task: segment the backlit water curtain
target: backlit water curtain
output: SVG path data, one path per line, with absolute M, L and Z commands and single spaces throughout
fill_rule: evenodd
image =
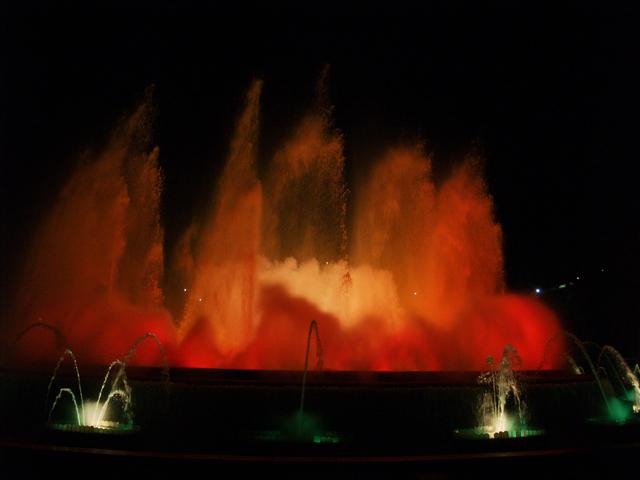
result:
M 477 157 L 462 158 L 443 182 L 433 182 L 430 156 L 421 144 L 394 145 L 376 155 L 372 168 L 359 173 L 347 190 L 344 177 L 345 161 L 342 136 L 334 127 L 324 93 L 290 133 L 258 175 L 261 81 L 254 81 L 249 89 L 232 137 L 223 169 L 212 188 L 209 204 L 198 212 L 173 251 L 166 253 L 161 219 L 162 175 L 159 165 L 160 148 L 151 145 L 150 97 L 115 128 L 105 149 L 85 154 L 37 228 L 18 285 L 14 315 L 16 332 L 38 320 L 59 327 L 81 361 L 107 365 L 144 332 L 154 332 L 166 347 L 173 364 L 190 367 L 299 369 L 305 346 L 302 341 L 313 318 L 322 328 L 325 368 L 357 370 L 483 370 L 488 356 L 498 354 L 510 343 L 522 358 L 521 368 L 535 368 L 543 354 L 545 343 L 559 328 L 556 316 L 533 297 L 507 293 L 503 276 L 502 235 Z M 46 335 L 30 335 L 21 342 L 15 358 L 50 359 L 60 353 Z M 133 363 L 157 366 L 157 351 L 140 351 Z M 556 360 L 548 359 L 546 368 L 553 368 Z

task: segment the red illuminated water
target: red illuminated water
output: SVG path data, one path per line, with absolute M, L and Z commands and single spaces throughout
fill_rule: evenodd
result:
M 323 344 L 325 368 L 363 370 L 485 370 L 488 355 L 499 356 L 505 344 L 511 343 L 523 358 L 523 368 L 535 368 L 542 357 L 546 341 L 560 328 L 555 314 L 534 298 L 506 293 L 503 276 L 502 236 L 477 158 L 464 158 L 445 181 L 435 184 L 431 175 L 431 159 L 420 145 L 402 145 L 381 153 L 374 167 L 355 182 L 349 195 L 344 182 L 343 140 L 321 102 L 309 111 L 274 155 L 263 179 L 256 176 L 261 82 L 252 83 L 230 145 L 225 167 L 212 191 L 211 203 L 184 233 L 168 267 L 163 266 L 163 231 L 160 220 L 161 178 L 157 148 L 149 147 L 148 100 L 117 128 L 107 149 L 87 157 L 66 183 L 35 235 L 21 278 L 14 316 L 16 332 L 38 319 L 60 327 L 80 361 L 106 364 L 126 353 L 131 343 L 144 332 L 154 332 L 166 345 L 172 365 L 192 367 L 299 369 L 303 367 L 309 321 L 317 320 Z M 53 335 L 30 333 L 21 340 L 14 358 L 24 363 L 57 358 Z M 139 364 L 159 364 L 156 348 L 141 349 L 135 360 Z M 347 204 L 353 208 L 354 220 L 347 229 Z M 168 305 L 184 305 L 180 312 L 169 313 Z M 164 277 L 176 288 L 160 288 Z

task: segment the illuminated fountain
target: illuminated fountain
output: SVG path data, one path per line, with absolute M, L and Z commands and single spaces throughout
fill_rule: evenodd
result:
M 612 416 L 612 411 L 609 400 L 599 375 L 598 370 L 594 364 L 586 348 L 587 345 L 593 345 L 599 349 L 598 345 L 592 342 L 584 342 L 578 338 L 575 334 L 567 331 L 559 331 L 546 342 L 541 363 L 538 369 L 542 369 L 546 363 L 550 348 L 555 343 L 562 339 L 569 340 L 579 351 L 582 357 L 587 364 L 590 372 L 598 387 L 599 392 L 608 413 Z M 581 374 L 585 371 L 581 368 L 576 366 L 573 370 L 576 374 Z M 576 365 L 575 361 L 569 354 L 564 355 L 573 362 L 572 366 Z
M 480 425 L 473 429 L 456 431 L 461 437 L 482 438 L 514 438 L 540 435 L 543 431 L 526 428 L 526 407 L 521 397 L 521 390 L 514 369 L 521 365 L 522 361 L 514 347 L 508 344 L 504 348 L 501 360 L 497 366 L 491 356 L 486 360 L 490 367 L 489 371 L 481 374 L 477 381 L 485 387 L 479 398 L 478 416 Z M 514 408 L 508 409 L 508 404 Z
M 306 389 L 306 383 L 310 350 L 312 334 L 315 332 L 316 358 L 316 369 L 321 371 L 323 362 L 322 353 L 322 349 L 317 322 L 313 319 L 309 326 L 309 330 L 307 340 L 304 368 L 301 391 L 299 412 L 298 413 L 298 432 L 301 437 L 302 435 L 305 423 L 304 414 L 304 405 Z
M 154 330 L 170 352 L 177 367 L 237 369 L 299 369 L 304 346 L 283 339 L 305 335 L 309 320 L 316 319 L 323 325 L 327 369 L 379 371 L 482 370 L 486 357 L 510 342 L 524 358 L 523 369 L 532 369 L 531 359 L 539 358 L 546 339 L 559 328 L 557 317 L 534 297 L 507 293 L 503 276 L 502 230 L 494 217 L 493 202 L 482 174 L 482 161 L 472 155 L 462 159 L 440 183 L 432 177 L 432 157 L 420 143 L 396 146 L 380 153 L 372 169 L 346 186 L 343 137 L 333 125 L 323 75 L 315 102 L 262 170 L 257 167 L 262 81 L 252 82 L 231 140 L 227 158 L 211 197 L 181 236 L 174 251 L 165 256 L 160 211 L 162 174 L 158 162 L 160 151 L 152 146 L 151 96 L 121 124 L 103 151 L 90 153 L 73 173 L 35 235 L 19 284 L 14 313 L 16 332 L 26 319 L 42 316 L 64 333 L 78 356 L 94 364 L 106 365 L 142 332 Z M 19 361 L 54 355 L 36 347 L 30 336 L 22 342 Z M 158 358 L 149 355 L 136 358 L 137 365 L 154 365 Z M 347 210 L 353 211 L 353 221 L 347 221 Z
M 31 323 L 18 332 L 13 341 L 2 351 L 2 355 L 0 355 L 0 367 L 3 367 L 12 356 L 12 354 L 22 339 L 27 335 L 33 331 L 40 330 L 44 330 L 50 332 L 54 335 L 56 348 L 61 349 L 69 343 L 62 331 L 56 326 L 45 322 L 40 318 L 38 321 Z
M 179 237 L 174 250 L 166 253 L 160 211 L 162 175 L 158 164 L 159 150 L 150 144 L 149 98 L 117 129 L 105 150 L 87 158 L 73 173 L 38 230 L 19 284 L 14 317 L 20 345 L 11 354 L 19 367 L 36 357 L 42 362 L 52 352 L 40 347 L 26 319 L 46 318 L 48 323 L 36 325 L 55 334 L 55 359 L 61 342 L 75 346 L 60 357 L 47 387 L 46 410 L 47 426 L 65 431 L 119 433 L 140 431 L 131 439 L 160 452 L 247 451 L 289 448 L 298 453 L 356 450 L 398 454 L 460 446 L 451 436 L 456 426 L 474 427 L 455 431 L 462 438 L 491 439 L 480 448 L 500 448 L 506 443 L 492 440 L 517 438 L 514 449 L 530 447 L 543 430 L 530 428 L 521 388 L 526 379 L 528 400 L 552 393 L 551 400 L 526 402 L 548 437 L 564 428 L 566 417 L 581 427 L 592 411 L 595 386 L 585 371 L 593 375 L 609 413 L 614 408 L 598 370 L 607 371 L 609 379 L 623 384 L 636 413 L 640 404 L 637 377 L 610 346 L 604 349 L 596 369 L 581 341 L 564 331 L 552 341 L 557 350 L 547 352 L 548 340 L 560 328 L 557 316 L 534 296 L 509 293 L 505 285 L 502 235 L 478 157 L 463 157 L 440 182 L 433 179 L 432 157 L 421 143 L 397 145 L 381 153 L 369 171 L 346 188 L 343 137 L 334 127 L 323 92 L 262 169 L 257 163 L 262 81 L 251 83 L 223 168 L 209 198 Z M 168 386 L 170 356 L 175 370 L 167 416 L 154 409 L 159 383 L 147 380 L 135 385 L 138 414 L 134 422 L 131 379 L 150 371 L 139 367 L 158 365 L 157 351 L 137 350 L 146 339 L 155 342 L 162 356 L 164 385 Z M 106 370 L 94 399 L 86 398 L 75 357 Z M 48 376 L 27 378 L 8 372 L 9 406 L 19 405 L 23 382 L 44 383 Z M 72 362 L 75 381 L 53 392 L 63 362 Z M 589 367 L 583 370 L 565 348 L 565 341 L 577 344 Z M 582 401 L 569 416 L 554 406 L 555 399 Z M 8 422 L 16 436 L 23 435 L 23 424 Z M 189 434 L 175 442 L 175 432 L 187 428 Z M 556 370 L 568 362 L 573 376 Z M 475 389 L 482 390 L 476 406 Z
M 132 390 L 126 374 L 126 368 L 141 344 L 148 339 L 154 340 L 162 355 L 163 361 L 162 375 L 164 384 L 168 387 L 169 377 L 169 368 L 166 353 L 162 344 L 154 333 L 146 333 L 136 340 L 122 360 L 118 359 L 110 363 L 100 386 L 96 401 L 85 400 L 83 393 L 79 369 L 75 355 L 70 349 L 66 349 L 58 360 L 48 384 L 45 405 L 47 412 L 47 425 L 53 429 L 81 432 L 117 433 L 136 431 L 138 427 L 134 423 L 132 405 Z M 66 358 L 71 359 L 76 379 L 78 398 L 71 387 L 60 388 L 49 408 L 52 387 L 62 365 Z M 69 397 L 73 405 L 75 423 L 59 423 L 53 422 L 54 414 L 63 396 Z M 115 415 L 112 407 L 117 400 L 120 406 L 120 415 Z
M 258 432 L 256 436 L 260 440 L 284 442 L 307 443 L 340 443 L 344 437 L 336 432 L 327 431 L 322 428 L 321 423 L 317 417 L 305 411 L 305 402 L 307 390 L 307 378 L 309 370 L 309 359 L 311 352 L 312 337 L 315 341 L 315 371 L 321 371 L 323 364 L 323 349 L 320 339 L 319 328 L 316 320 L 311 320 L 306 340 L 306 348 L 300 395 L 299 407 L 295 415 L 287 415 L 281 423 L 281 430 L 269 430 Z
M 591 422 L 607 424 L 608 423 L 623 424 L 629 420 L 632 413 L 640 413 L 640 384 L 637 376 L 617 350 L 609 345 L 602 347 L 594 342 L 580 340 L 576 335 L 566 331 L 560 331 L 547 341 L 541 367 L 545 364 L 545 358 L 554 342 L 562 338 L 567 340 L 577 348 L 586 364 L 592 377 L 596 383 L 605 408 L 604 415 L 591 418 Z M 575 374 L 583 374 L 584 370 L 578 365 L 568 352 L 564 352 L 572 370 Z M 586 347 L 591 347 L 592 351 L 597 352 L 597 360 L 595 364 Z
M 640 414 L 640 383 L 636 374 L 632 370 L 619 352 L 611 346 L 608 345 L 603 347 L 597 360 L 598 372 L 603 367 L 610 380 L 614 378 L 617 382 L 619 395 L 625 403 L 629 403 L 634 414 Z M 618 398 L 610 399 L 610 412 L 615 420 L 619 422 L 623 422 L 628 419 L 629 415 L 628 410 L 620 402 Z M 602 366 L 605 359 L 607 360 L 607 367 Z
M 72 351 L 67 348 L 58 361 L 48 385 L 45 405 L 48 410 L 47 423 L 51 428 L 65 430 L 86 432 L 99 431 L 115 431 L 120 432 L 134 430 L 131 408 L 131 390 L 126 377 L 124 362 L 117 360 L 111 363 L 102 382 L 96 402 L 85 402 L 76 358 Z M 66 387 L 60 388 L 49 409 L 49 400 L 52 387 L 63 361 L 67 358 L 71 358 L 77 382 L 77 398 L 72 388 Z M 69 396 L 73 404 L 76 422 L 75 424 L 52 422 L 53 415 L 63 395 Z M 120 402 L 124 421 L 113 421 L 113 413 L 109 409 L 111 402 L 116 400 Z M 104 389 L 114 367 L 115 371 L 110 389 L 106 399 L 102 399 Z

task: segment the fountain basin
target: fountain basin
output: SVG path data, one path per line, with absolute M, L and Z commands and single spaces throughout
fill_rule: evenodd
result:
M 298 434 L 297 413 L 299 405 L 301 372 L 272 371 L 173 369 L 169 387 L 161 380 L 160 369 L 137 369 L 133 367 L 128 371 L 135 408 L 134 427 L 127 427 L 125 422 L 113 428 L 78 427 L 72 414 L 65 420 L 45 425 L 43 398 L 47 388 L 48 374 L 0 372 L 0 439 L 32 441 L 40 438 L 53 444 L 73 443 L 90 448 L 94 441 L 110 448 L 125 448 L 117 437 L 128 437 L 125 447 L 168 452 L 239 452 L 290 451 L 314 455 L 320 450 L 342 453 L 353 451 L 379 455 L 471 450 L 482 443 L 464 441 L 466 437 L 477 438 L 475 409 L 477 396 L 482 387 L 477 384 L 477 372 L 379 372 L 327 371 L 308 373 L 303 435 Z M 586 425 L 586 419 L 601 412 L 596 384 L 585 376 L 568 376 L 559 372 L 522 373 L 527 403 L 536 428 L 528 428 L 520 435 L 528 437 L 540 430 L 546 430 L 545 441 L 561 437 L 563 442 L 570 443 L 592 429 Z M 104 370 L 85 368 L 83 382 L 89 391 L 96 391 Z M 518 449 L 522 441 L 516 437 L 514 443 Z M 73 379 L 62 375 L 61 382 Z
M 474 407 L 480 387 L 476 382 L 478 372 L 308 372 L 303 435 L 297 436 L 297 416 L 302 372 L 175 369 L 169 387 L 161 380 L 160 369 L 130 369 L 129 375 L 135 408 L 134 428 L 100 429 L 75 425 L 71 414 L 68 421 L 45 425 L 43 398 L 49 378 L 48 370 L 40 374 L 0 371 L 0 456 L 16 467 L 47 465 L 94 468 L 97 461 L 106 468 L 139 469 L 146 474 L 150 471 L 184 473 L 184 469 L 205 463 L 263 475 L 270 468 L 346 468 L 369 469 L 374 477 L 387 467 L 389 476 L 416 468 L 422 471 L 440 472 L 445 469 L 475 472 L 493 462 L 507 463 L 523 470 L 553 468 L 564 465 L 573 467 L 578 457 L 586 466 L 597 462 L 610 466 L 639 448 L 636 425 L 592 426 L 585 420 L 603 411 L 596 384 L 583 375 L 575 377 L 556 372 L 522 373 L 526 401 L 536 428 L 527 427 L 520 437 L 488 439 L 475 429 Z M 105 368 L 84 369 L 83 384 L 94 390 L 100 382 Z M 62 376 L 61 382 L 74 379 Z M 534 435 L 544 429 L 544 436 Z
M 53 430 L 73 433 L 111 435 L 132 434 L 140 431 L 139 426 L 123 424 L 118 422 L 106 421 L 101 421 L 99 426 L 89 425 L 81 425 L 65 423 L 47 423 L 46 428 Z
M 474 427 L 476 428 L 459 429 L 453 430 L 456 437 L 464 439 L 479 440 L 495 440 L 516 439 L 541 436 L 545 434 L 545 430 L 540 428 L 519 428 L 500 432 L 496 432 L 490 427 Z

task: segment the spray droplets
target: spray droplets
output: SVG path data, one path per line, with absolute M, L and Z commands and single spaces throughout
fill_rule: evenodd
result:
M 138 111 L 120 127 L 113 144 L 77 169 L 39 232 L 25 277 L 16 318 L 32 318 L 44 311 L 75 345 L 86 345 L 85 338 L 109 339 L 86 347 L 82 357 L 104 363 L 143 331 L 155 330 L 175 353 L 176 362 L 188 366 L 244 368 L 299 368 L 302 347 L 289 339 L 301 337 L 310 319 L 316 319 L 326 334 L 325 365 L 331 369 L 420 370 L 481 368 L 487 354 L 511 341 L 525 357 L 539 358 L 545 341 L 557 327 L 555 316 L 531 298 L 504 295 L 502 236 L 477 158 L 464 158 L 446 179 L 436 183 L 431 173 L 432 158 L 421 144 L 406 145 L 380 152 L 370 171 L 362 173 L 348 189 L 345 180 L 344 138 L 332 123 L 323 75 L 317 100 L 261 170 L 257 169 L 262 81 L 250 85 L 230 143 L 225 165 L 215 184 L 210 202 L 183 233 L 168 269 L 163 265 L 163 229 L 160 223 L 160 177 L 157 148 L 140 147 L 141 129 L 148 128 Z M 474 332 L 484 331 L 481 342 Z

